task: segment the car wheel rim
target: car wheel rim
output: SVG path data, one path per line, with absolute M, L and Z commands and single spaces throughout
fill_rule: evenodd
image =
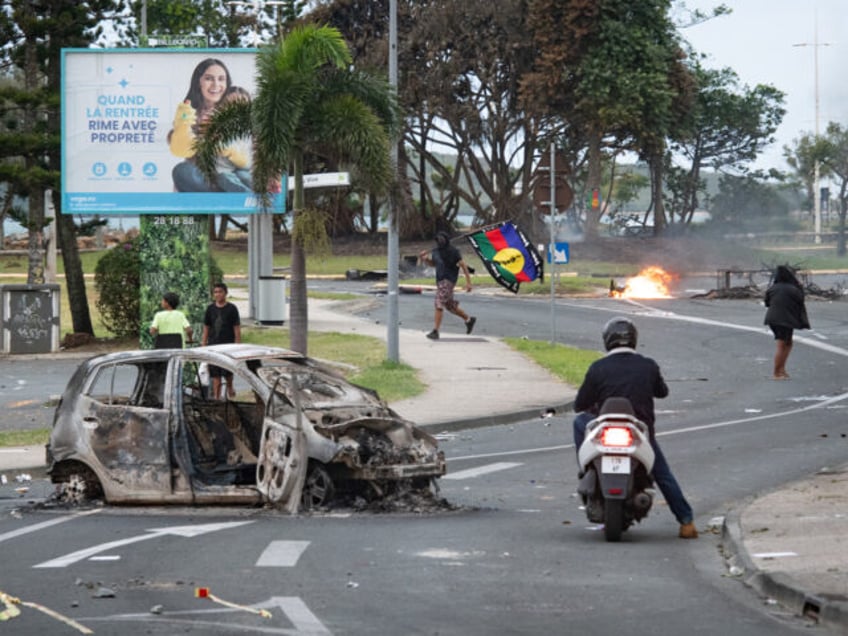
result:
M 310 469 L 310 470 L 303 488 L 302 501 L 304 508 L 309 509 L 324 506 L 332 499 L 335 489 L 331 478 L 329 474 L 323 467 L 316 466 Z

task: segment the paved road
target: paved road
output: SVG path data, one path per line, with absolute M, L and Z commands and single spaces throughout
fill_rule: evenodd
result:
M 762 309 L 756 302 L 674 300 L 634 303 L 600 299 L 564 300 L 556 306 L 557 332 L 579 346 L 597 348 L 599 326 L 611 315 L 630 312 L 641 329 L 643 348 L 661 362 L 673 394 L 658 404 L 660 440 L 695 510 L 702 538 L 694 543 L 675 539 L 676 523 L 662 504 L 618 546 L 604 543 L 596 527 L 587 524 L 573 497 L 575 469 L 567 416 L 444 435 L 451 477 L 442 481 L 442 495 L 456 510 L 375 515 L 351 513 L 282 518 L 267 510 L 108 509 L 77 517 L 55 510 L 22 513 L 30 533 L 10 536 L 9 529 L 21 527 L 7 506 L 0 518 L 0 538 L 14 558 L 4 561 L 0 590 L 43 601 L 45 585 L 51 590 L 50 603 L 96 628 L 97 633 L 235 633 L 266 628 L 269 633 L 535 634 L 568 631 L 596 634 L 614 633 L 625 623 L 633 633 L 727 633 L 747 635 L 809 633 L 811 625 L 781 608 L 767 604 L 731 576 L 719 552 L 718 519 L 755 494 L 845 460 L 842 359 L 848 344 L 844 305 L 828 302 L 809 307 L 815 329 L 794 349 L 790 363 L 791 383 L 768 380 L 772 341 L 761 324 Z M 473 295 L 462 299 L 480 319 L 480 328 L 543 338 L 551 317 L 547 303 Z M 268 605 L 275 616 L 267 624 L 253 614 L 193 598 L 195 586 L 209 586 L 216 595 L 236 603 Z M 428 330 L 432 298 L 422 296 L 403 300 L 401 317 L 406 325 Z M 29 614 L 19 633 L 50 633 L 52 619 Z M 115 592 L 114 598 L 96 598 L 102 586 Z

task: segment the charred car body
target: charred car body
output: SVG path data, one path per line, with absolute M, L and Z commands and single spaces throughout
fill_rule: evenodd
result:
M 58 404 L 47 449 L 48 473 L 65 500 L 75 501 L 103 497 L 108 503 L 274 503 L 292 511 L 327 504 L 340 492 L 377 497 L 401 485 L 424 489 L 447 471 L 444 456 L 434 438 L 390 409 L 374 392 L 350 383 L 327 364 L 286 349 L 236 344 L 185 349 L 159 349 L 121 352 L 90 358 L 76 370 Z M 210 364 L 233 374 L 234 397 L 217 400 L 208 399 L 204 376 Z

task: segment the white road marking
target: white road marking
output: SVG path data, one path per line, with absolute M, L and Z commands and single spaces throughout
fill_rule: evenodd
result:
M 147 534 L 137 536 L 98 545 L 41 563 L 33 566 L 35 568 L 57 568 L 64 567 L 103 552 L 119 547 L 167 535 L 174 535 L 189 538 L 212 532 L 241 526 L 253 523 L 253 520 L 243 522 L 228 522 L 189 526 L 167 527 L 148 530 Z
M 248 606 L 257 609 L 267 609 L 273 614 L 269 622 L 277 622 L 280 617 L 284 617 L 293 627 L 277 627 L 253 624 L 249 625 L 227 624 L 226 628 L 232 633 L 243 632 L 253 634 L 260 633 L 293 636 L 328 636 L 332 634 L 309 609 L 300 597 L 271 597 L 271 599 Z M 200 610 L 165 611 L 158 615 L 154 615 L 149 612 L 117 614 L 76 618 L 82 623 L 127 621 L 150 623 L 163 623 L 189 625 L 197 628 L 214 625 L 218 631 L 222 626 L 220 621 L 212 622 L 208 620 L 181 618 L 191 616 L 201 616 L 241 613 L 241 610 L 226 608 L 212 608 Z
M 798 415 L 806 412 L 824 408 L 833 408 L 834 404 L 848 399 L 848 392 L 846 392 L 820 401 L 811 405 L 786 411 L 701 425 L 694 426 L 656 433 L 657 438 L 693 432 L 757 422 L 762 422 L 779 418 Z M 573 448 L 574 444 L 567 444 L 527 449 L 514 450 L 497 453 L 491 453 L 453 457 L 448 457 L 449 463 L 463 460 L 470 460 L 557 451 L 559 450 Z M 446 479 L 458 475 L 455 479 L 465 478 L 467 473 L 477 469 L 470 469 L 466 471 L 460 471 L 446 475 L 440 479 Z M 499 464 L 491 464 L 496 467 Z
M 270 542 L 258 559 L 256 563 L 256 567 L 291 567 L 295 566 L 299 558 L 310 544 L 310 541 L 292 541 L 279 540 Z
M 4 541 L 31 533 L 79 518 L 79 517 L 86 516 L 100 512 L 100 509 L 81 512 L 67 517 L 62 517 L 39 523 L 31 525 L 12 531 L 0 535 L 0 542 Z
M 677 314 L 664 310 L 659 310 L 630 299 L 623 299 L 614 306 L 592 306 L 594 310 L 620 314 L 625 313 L 621 305 L 628 303 L 644 311 L 634 311 L 633 314 L 727 328 L 761 334 L 773 338 L 772 333 L 763 327 L 754 327 Z M 848 392 L 828 398 L 824 398 L 812 405 L 787 411 L 690 427 L 657 433 L 657 437 L 661 437 L 755 422 L 796 415 L 812 410 L 823 408 L 833 408 L 837 404 L 848 399 Z M 549 452 L 572 448 L 574 444 L 563 444 L 537 448 L 452 457 L 447 457 L 450 462 Z M 795 334 L 794 341 L 822 350 L 842 356 L 848 356 L 848 350 Z M 441 479 L 456 478 L 463 478 L 467 470 L 454 473 L 450 473 Z M 586 304 L 565 302 L 559 305 L 586 308 Z M 815 332 L 811 332 L 814 336 L 819 337 Z
M 755 558 L 768 559 L 788 557 L 795 557 L 799 554 L 789 551 L 784 552 L 771 552 L 757 553 L 750 555 Z
M 93 556 L 89 559 L 92 561 L 117 561 L 121 559 L 121 555 L 102 555 L 100 556 Z
M 507 462 L 499 462 L 457 472 L 449 473 L 441 479 L 449 479 L 458 480 L 472 478 L 491 473 L 516 467 L 522 465 L 521 463 Z
M 764 326 L 753 327 L 693 316 L 682 315 L 666 310 L 660 310 L 649 306 L 632 299 L 621 299 L 622 303 L 626 302 L 644 311 L 637 311 L 631 312 L 635 315 L 648 316 L 652 317 L 726 328 L 749 332 L 758 333 L 773 339 L 773 334 Z M 848 356 L 848 350 L 800 335 L 796 331 L 792 341 L 842 356 Z M 593 306 L 592 309 L 612 313 L 625 313 L 620 304 L 616 306 Z M 586 308 L 586 304 L 570 303 L 561 303 L 562 305 Z M 811 335 L 817 338 L 825 338 L 814 331 L 810 330 Z

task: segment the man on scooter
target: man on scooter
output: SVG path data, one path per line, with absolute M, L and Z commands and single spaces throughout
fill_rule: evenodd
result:
M 573 421 L 574 448 L 579 449 L 584 439 L 587 424 L 596 417 L 604 400 L 611 397 L 624 397 L 630 400 L 636 417 L 649 427 L 651 445 L 655 454 L 652 476 L 680 525 L 679 538 L 697 539 L 698 533 L 693 522 L 693 512 L 670 468 L 655 437 L 654 428 L 654 398 L 665 398 L 669 392 L 658 365 L 654 360 L 636 352 L 638 333 L 634 324 L 627 318 L 617 317 L 610 320 L 603 329 L 603 340 L 607 355 L 593 363 L 589 368 L 575 398 L 575 411 L 579 413 Z

